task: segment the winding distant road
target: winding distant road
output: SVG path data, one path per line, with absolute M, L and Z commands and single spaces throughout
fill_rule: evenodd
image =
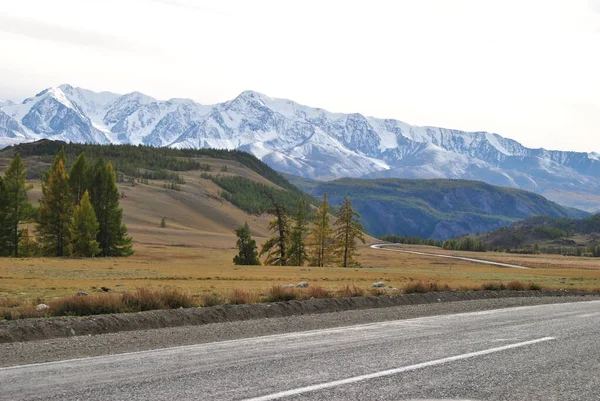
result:
M 0 400 L 236 400 L 259 401 L 282 400 L 399 400 L 421 399 L 520 400 L 598 400 L 600 392 L 600 301 L 522 307 L 390 321 L 171 348 L 4 368 L 0 369 Z
M 412 254 L 426 256 L 460 260 L 481 264 L 497 266 L 506 268 L 529 269 L 528 267 L 517 265 L 478 259 L 471 258 L 439 254 L 430 253 L 414 251 L 406 250 L 395 248 L 394 249 L 386 248 L 386 246 L 391 246 L 394 244 L 376 244 L 371 246 L 371 248 L 381 250 Z

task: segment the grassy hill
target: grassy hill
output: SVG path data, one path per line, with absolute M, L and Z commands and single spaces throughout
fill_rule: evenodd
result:
M 587 216 L 586 212 L 564 207 L 550 201 L 539 195 L 521 190 L 494 186 L 481 182 L 473 181 L 436 179 L 428 180 L 394 179 L 343 179 L 327 182 L 319 182 L 291 176 L 286 176 L 294 184 L 317 198 L 327 193 L 332 205 L 339 205 L 346 194 L 350 197 L 356 210 L 361 214 L 363 224 L 369 233 L 376 236 L 390 233 L 428 238 L 445 239 L 469 233 L 488 232 L 532 216 L 543 215 L 554 217 L 574 217 L 579 218 Z
M 236 245 L 233 230 L 248 222 L 252 233 L 259 241 L 268 235 L 266 228 L 271 217 L 262 213 L 271 205 L 264 193 L 269 192 L 293 212 L 298 197 L 309 197 L 287 181 L 284 177 L 253 156 L 244 152 L 208 149 L 198 150 L 181 150 L 127 145 L 111 146 L 76 144 L 68 144 L 63 142 L 43 140 L 37 142 L 13 146 L 0 151 L 0 172 L 5 170 L 11 158 L 18 152 L 23 156 L 28 170 L 28 180 L 34 187 L 29 193 L 29 200 L 36 207 L 41 196 L 41 176 L 50 165 L 57 152 L 64 146 L 68 167 L 80 153 L 84 151 L 91 164 L 100 157 L 112 162 L 117 172 L 121 203 L 124 210 L 124 219 L 136 245 L 150 246 L 207 247 L 213 249 L 231 249 Z M 163 216 L 166 220 L 166 228 L 159 228 Z
M 491 247 L 513 250 L 520 248 L 526 249 L 536 247 L 550 252 L 554 250 L 559 251 L 566 248 L 588 248 L 600 246 L 600 213 L 583 219 L 555 218 L 543 216 L 537 216 L 516 223 L 510 226 L 482 235 L 477 236 L 478 240 Z

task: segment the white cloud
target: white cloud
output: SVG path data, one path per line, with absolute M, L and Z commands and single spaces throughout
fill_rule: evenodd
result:
M 90 32 L 62 27 L 62 26 L 24 18 L 16 17 L 0 14 L 0 31 L 24 36 L 35 39 L 47 41 L 54 41 L 83 46 L 101 47 L 124 51 L 135 51 L 139 48 L 133 43 L 124 38 L 120 38 L 109 34 Z

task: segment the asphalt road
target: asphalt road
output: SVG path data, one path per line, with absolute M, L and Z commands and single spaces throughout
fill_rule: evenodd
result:
M 402 320 L 204 344 L 149 351 L 13 367 L 0 369 L 0 399 L 5 400 L 291 400 L 394 400 L 417 399 L 528 400 L 600 400 L 600 301 L 533 306 Z
M 418 255 L 436 257 L 449 259 L 453 259 L 494 266 L 509 268 L 526 269 L 530 269 L 524 266 L 491 261 L 480 259 L 448 255 L 413 251 L 403 249 L 395 248 L 389 248 L 389 246 L 394 246 L 391 244 L 373 244 L 371 248 L 380 250 L 396 252 Z

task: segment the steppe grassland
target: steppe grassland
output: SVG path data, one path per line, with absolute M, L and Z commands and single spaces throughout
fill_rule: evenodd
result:
M 236 251 L 233 230 L 247 221 L 258 244 L 262 243 L 268 235 L 266 228 L 270 217 L 249 215 L 219 198 L 219 188 L 212 181 L 200 178 L 200 171 L 181 173 L 186 181 L 181 191 L 166 191 L 161 181 L 152 181 L 148 184 L 120 184 L 125 221 L 134 240 L 135 255 L 128 258 L 66 259 L 44 258 L 16 259 L 0 259 L 0 298 L 30 299 L 60 297 L 82 291 L 90 293 L 105 287 L 115 291 L 128 291 L 143 287 L 155 288 L 176 287 L 197 295 L 214 292 L 229 292 L 236 287 L 264 293 L 271 286 L 307 281 L 333 290 L 349 284 L 367 288 L 372 282 L 383 281 L 389 286 L 400 288 L 411 281 L 440 281 L 454 288 L 477 285 L 491 281 L 505 281 L 518 280 L 537 283 L 545 287 L 570 289 L 577 288 L 594 289 L 600 287 L 600 260 L 546 255 L 472 254 L 468 256 L 536 267 L 530 270 L 523 270 L 489 267 L 468 262 L 374 250 L 367 247 L 360 248 L 362 268 L 338 268 L 243 266 L 234 266 L 231 261 Z M 211 164 L 213 173 L 242 175 L 266 183 L 263 178 L 235 162 L 202 158 L 202 162 Z M 30 192 L 30 199 L 35 205 L 40 196 L 40 182 L 33 182 L 34 187 Z M 435 253 L 447 252 L 436 248 L 420 248 Z M 166 218 L 167 228 L 159 228 L 162 217 Z M 371 237 L 368 244 L 375 243 Z

